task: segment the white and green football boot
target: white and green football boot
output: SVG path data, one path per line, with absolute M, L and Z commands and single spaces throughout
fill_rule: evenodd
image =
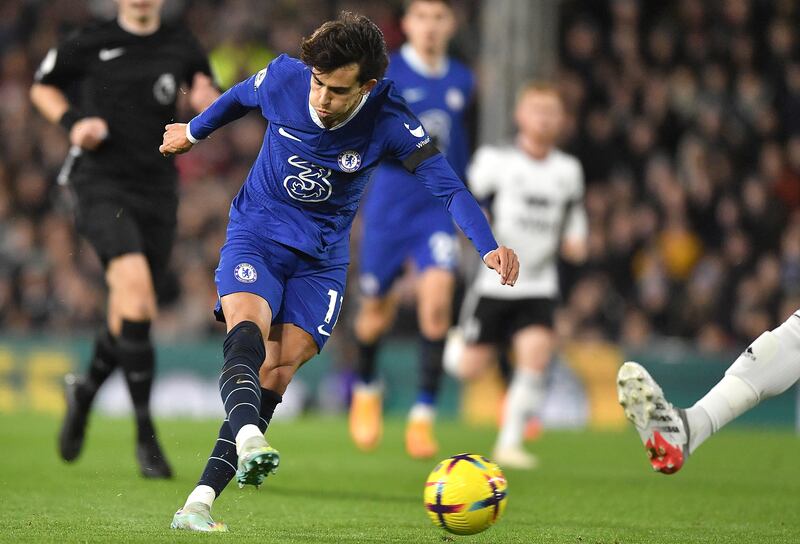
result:
M 278 451 L 270 446 L 262 435 L 249 437 L 242 445 L 238 458 L 238 468 L 236 474 L 236 479 L 240 489 L 247 485 L 252 485 L 259 487 L 265 478 L 270 474 L 276 473 L 280 462 L 280 455 Z
M 640 364 L 633 362 L 625 362 L 619 370 L 617 379 L 618 399 L 627 419 L 634 425 L 643 443 L 653 470 L 665 474 L 672 474 L 680 470 L 688 456 L 689 430 L 684 411 L 675 407 L 667 401 L 660 386 Z
M 188 530 L 200 532 L 228 532 L 227 524 L 220 522 L 216 522 L 211 518 L 210 507 L 206 504 L 202 502 L 193 502 L 186 505 L 175 513 L 170 528 L 175 529 Z

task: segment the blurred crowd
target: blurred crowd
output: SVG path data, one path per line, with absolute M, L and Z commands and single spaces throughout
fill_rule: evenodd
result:
M 587 267 L 565 269 L 565 301 L 557 317 L 559 333 L 572 338 L 605 338 L 640 347 L 656 336 L 674 336 L 697 342 L 701 349 L 720 350 L 748 341 L 800 308 L 800 61 L 797 29 L 800 18 L 798 2 L 748 0 L 649 2 L 630 0 L 584 1 L 564 0 L 561 4 L 558 82 L 570 115 L 562 147 L 580 157 L 586 174 L 591 254 Z M 48 49 L 70 28 L 114 11 L 107 0 L 0 0 L 0 303 L 0 331 L 70 331 L 93 328 L 103 319 L 102 271 L 91 249 L 73 234 L 69 192 L 56 186 L 55 179 L 68 148 L 62 128 L 49 125 L 32 111 L 27 95 L 34 71 Z M 213 279 L 230 203 L 259 148 L 265 125 L 253 114 L 216 133 L 199 152 L 179 157 L 181 192 L 178 239 L 173 256 L 174 287 L 165 297 L 158 330 L 164 336 L 200 336 L 218 330 L 209 311 L 216 298 Z M 297 54 L 301 37 L 343 8 L 364 12 L 380 24 L 392 49 L 402 44 L 398 2 L 299 0 L 172 0 L 166 3 L 166 18 L 183 17 L 209 53 L 218 81 L 224 88 L 260 69 L 279 52 Z M 461 28 L 454 53 L 476 64 L 480 1 L 455 1 Z
M 590 219 L 590 265 L 569 293 L 562 320 L 566 333 L 621 338 L 626 344 L 645 345 L 653 334 L 683 337 L 696 341 L 701 349 L 714 350 L 749 341 L 786 318 L 800 306 L 800 60 L 797 33 L 800 9 L 797 2 L 747 0 L 651 2 L 613 0 L 606 2 L 568 2 L 563 5 L 559 80 L 574 116 L 566 146 L 581 158 L 587 177 L 586 204 Z

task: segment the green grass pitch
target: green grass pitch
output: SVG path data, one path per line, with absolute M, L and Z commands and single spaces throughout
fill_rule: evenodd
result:
M 389 420 L 381 447 L 373 454 L 361 454 L 350 444 L 344 419 L 311 417 L 292 422 L 275 422 L 268 438 L 283 454 L 279 474 L 269 477 L 260 490 L 229 487 L 215 505 L 215 516 L 229 524 L 231 533 L 211 535 L 191 534 L 169 530 L 170 518 L 194 485 L 214 439 L 218 423 L 162 421 L 160 435 L 178 476 L 172 481 L 145 481 L 137 476 L 133 451 L 133 429 L 130 420 L 93 419 L 84 455 L 72 466 L 58 460 L 55 447 L 57 419 L 22 414 L 0 416 L 0 542 L 199 542 L 308 543 L 408 542 L 625 544 L 632 543 L 759 543 L 800 542 L 800 475 L 797 462 L 800 439 L 789 431 L 726 430 L 706 443 L 677 476 L 652 474 L 635 434 L 551 431 L 530 447 L 539 454 L 542 467 L 534 472 L 505 471 L 510 485 L 505 517 L 485 533 L 471 537 L 448 536 L 429 522 L 422 505 L 423 484 L 434 463 L 409 460 L 402 451 L 402 420 Z M 494 434 L 490 429 L 474 429 L 443 420 L 438 425 L 443 457 L 465 451 L 488 453 Z

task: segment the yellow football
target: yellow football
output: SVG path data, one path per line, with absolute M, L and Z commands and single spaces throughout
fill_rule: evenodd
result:
M 507 499 L 507 482 L 500 468 L 488 459 L 480 455 L 464 453 L 449 458 L 438 463 L 428 477 L 424 492 L 424 502 L 427 513 L 434 524 L 454 534 L 469 535 L 481 532 L 497 522 L 505 510 Z

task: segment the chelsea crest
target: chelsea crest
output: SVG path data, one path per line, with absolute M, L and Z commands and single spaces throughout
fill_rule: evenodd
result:
M 341 170 L 348 173 L 353 172 L 359 169 L 362 161 L 359 152 L 352 150 L 348 150 L 338 154 L 338 164 Z

